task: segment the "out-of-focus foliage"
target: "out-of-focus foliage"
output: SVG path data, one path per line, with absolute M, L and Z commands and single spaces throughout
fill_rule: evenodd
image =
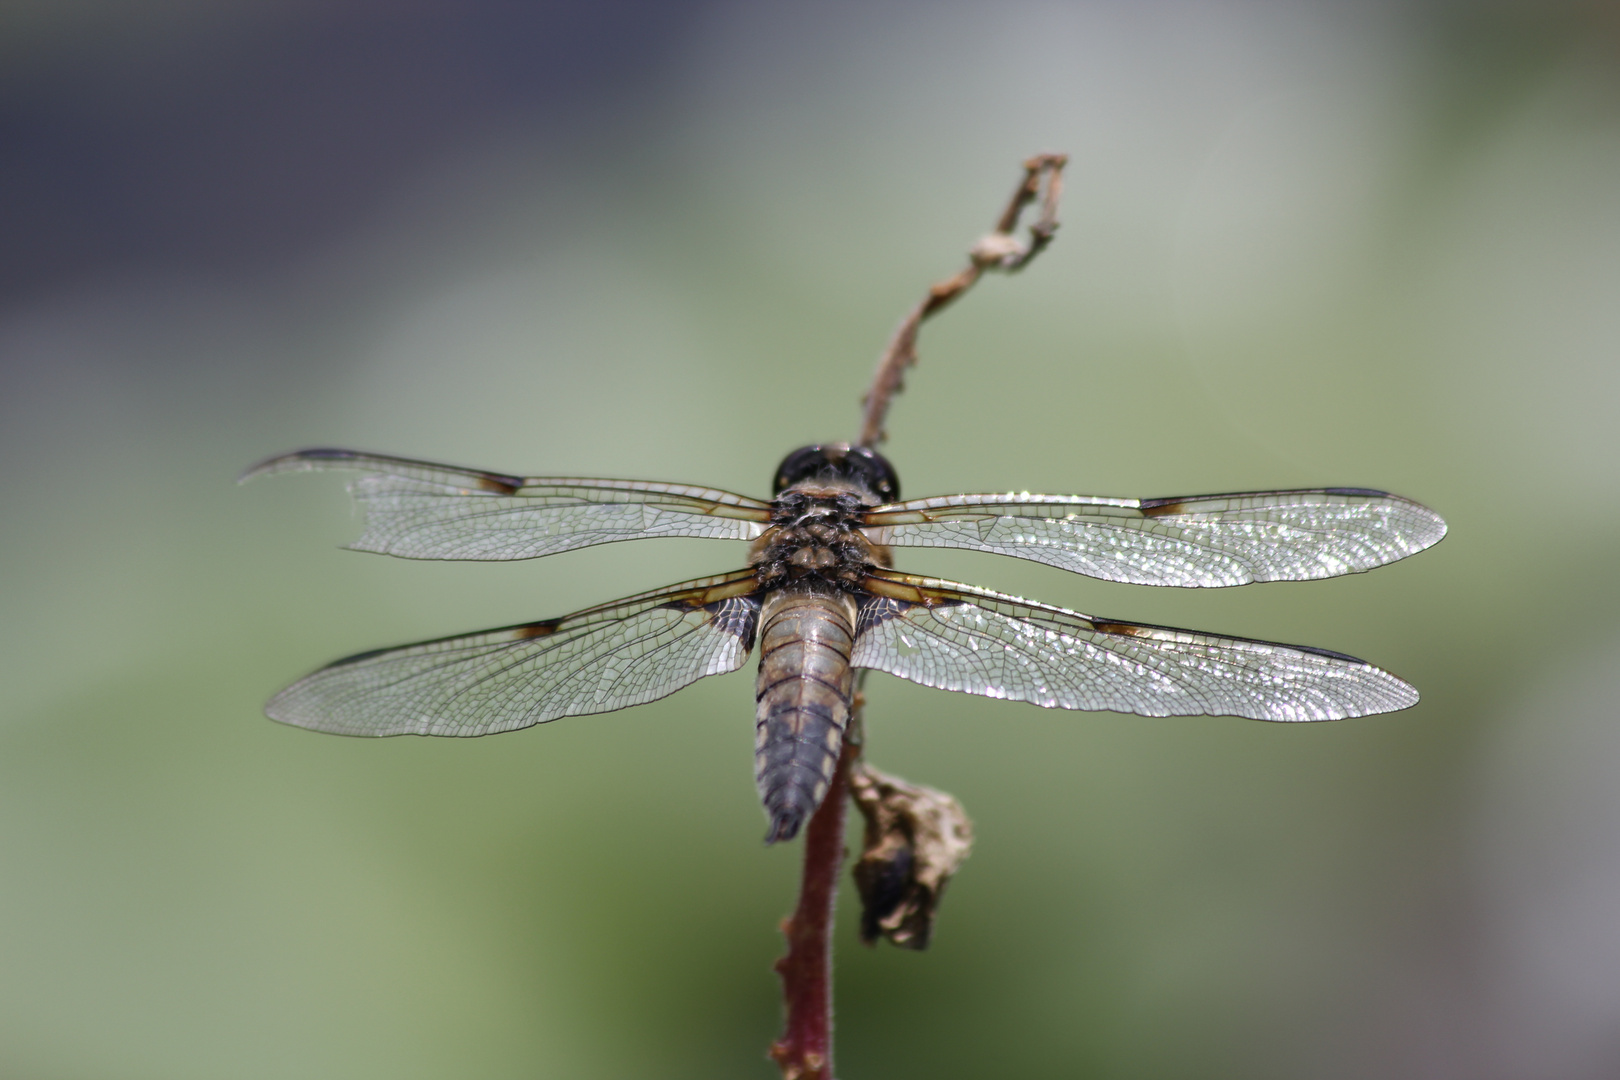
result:
M 777 1009 L 771 963 L 796 881 L 797 847 L 764 850 L 751 777 L 751 676 L 712 679 L 654 706 L 476 741 L 350 741 L 277 726 L 258 714 L 267 695 L 311 666 L 361 648 L 550 615 L 740 563 L 740 545 L 678 541 L 609 546 L 522 565 L 432 565 L 334 551 L 354 531 L 338 481 L 314 476 L 231 486 L 247 463 L 299 445 L 349 445 L 513 471 L 674 479 L 762 494 L 783 451 L 855 432 L 856 400 L 887 333 L 926 283 L 954 269 L 1033 151 L 1072 153 L 1063 231 L 1020 278 L 990 280 L 927 329 L 886 445 L 910 495 L 1012 489 L 1140 495 L 1328 484 L 1386 487 L 1434 506 L 1453 530 L 1437 550 L 1353 580 L 1184 594 L 1095 583 L 1005 559 L 916 551 L 903 565 L 1106 615 L 1319 645 L 1371 658 L 1421 687 L 1424 703 L 1401 715 L 1306 727 L 1053 713 L 872 680 L 868 747 L 877 765 L 961 798 L 979 837 L 924 954 L 860 950 L 847 906 L 838 939 L 840 1074 L 849 1077 L 1588 1077 L 1619 1071 L 1620 971 L 1615 527 L 1620 523 L 1620 24 L 1606 5 L 1047 4 L 840 6 L 621 3 L 522 12 L 494 5 L 156 7 L 20 5 L 7 16 L 0 112 L 0 688 L 0 1073 L 20 1077 L 763 1077 Z

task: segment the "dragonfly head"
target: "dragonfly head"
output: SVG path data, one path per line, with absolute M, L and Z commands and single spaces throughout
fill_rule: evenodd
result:
M 773 487 L 773 495 L 779 495 L 790 486 L 811 480 L 841 480 L 859 484 L 874 495 L 882 503 L 897 502 L 900 497 L 899 480 L 893 467 L 886 459 L 869 448 L 842 443 L 805 446 L 787 455 L 776 472 Z

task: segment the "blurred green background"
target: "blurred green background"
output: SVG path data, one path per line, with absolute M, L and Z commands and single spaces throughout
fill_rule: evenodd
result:
M 1420 686 L 1424 702 L 1400 715 L 1308 726 L 1054 713 L 872 679 L 868 753 L 879 766 L 957 794 L 976 820 L 979 846 L 950 891 L 929 953 L 861 949 L 846 888 L 837 948 L 841 1077 L 1592 1078 L 1620 1075 L 1620 589 L 1620 14 L 1611 3 L 1117 4 L 423 3 L 13 3 L 0 16 L 0 1076 L 26 1078 L 770 1077 L 763 1049 L 777 1031 L 776 926 L 796 891 L 798 845 L 765 850 L 751 772 L 751 669 L 638 709 L 481 740 L 348 740 L 277 726 L 258 711 L 270 693 L 315 665 L 363 648 L 541 617 L 740 564 L 741 546 L 682 541 L 610 546 L 520 565 L 427 565 L 335 550 L 357 531 L 337 476 L 232 484 L 259 457 L 307 445 L 353 446 L 510 471 L 677 480 L 760 494 L 787 449 L 855 434 L 858 397 L 893 324 L 991 222 L 1028 153 L 1072 154 L 1060 239 L 1020 278 L 992 278 L 928 329 L 886 445 L 910 495 L 1017 489 L 1146 496 L 1321 484 L 1386 487 L 1439 509 L 1452 534 L 1422 557 L 1349 580 L 1187 593 L 1108 585 L 997 557 L 906 551 L 901 565 L 1110 616 L 1312 644 L 1369 658 Z

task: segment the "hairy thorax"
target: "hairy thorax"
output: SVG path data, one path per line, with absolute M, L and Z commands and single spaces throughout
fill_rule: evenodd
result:
M 849 592 L 859 588 L 870 565 L 887 566 L 891 563 L 888 548 L 873 544 L 858 527 L 862 512 L 875 502 L 870 495 L 852 485 L 836 482 L 804 482 L 781 493 L 775 501 L 771 527 L 752 544 L 749 561 L 758 574 L 761 587 L 768 590 L 787 589 L 812 592 Z

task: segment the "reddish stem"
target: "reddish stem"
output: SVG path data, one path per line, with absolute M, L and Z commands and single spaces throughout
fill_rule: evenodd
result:
M 783 921 L 782 930 L 788 942 L 788 953 L 776 962 L 775 969 L 782 979 L 785 1013 L 784 1032 L 769 1051 L 781 1069 L 784 1080 L 832 1080 L 832 989 L 831 938 L 838 876 L 845 856 L 843 837 L 847 807 L 849 767 L 859 752 L 859 746 L 846 741 L 827 794 L 806 828 L 803 876 L 798 904 L 792 917 Z

